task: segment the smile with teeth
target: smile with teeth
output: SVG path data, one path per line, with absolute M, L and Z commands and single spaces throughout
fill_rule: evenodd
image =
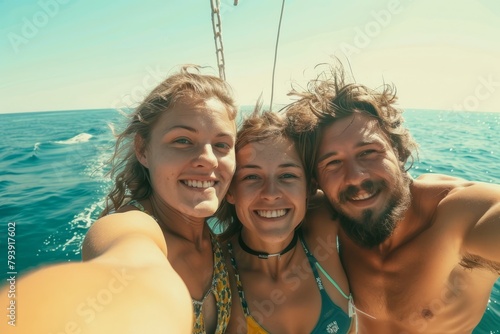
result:
M 359 194 L 356 196 L 351 197 L 350 200 L 355 201 L 359 201 L 368 199 L 374 196 L 378 192 L 374 191 L 370 193 Z
M 182 182 L 186 185 L 190 187 L 197 188 L 207 188 L 212 187 L 215 185 L 215 181 L 211 180 L 212 181 L 208 181 L 190 180 L 183 180 Z
M 287 212 L 289 210 L 283 209 L 279 209 L 281 210 L 258 210 L 256 211 L 259 216 L 267 218 L 276 218 L 284 216 Z

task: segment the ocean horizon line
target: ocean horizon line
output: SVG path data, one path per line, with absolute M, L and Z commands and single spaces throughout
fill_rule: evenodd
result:
M 76 109 L 63 109 L 47 110 L 25 111 L 0 111 L 0 115 L 26 114 L 35 113 L 65 113 L 87 111 L 100 111 L 98 110 L 107 111 L 115 110 L 118 112 L 121 110 L 132 110 L 135 108 L 80 108 Z M 464 110 L 448 109 L 444 109 L 413 107 L 398 107 L 406 111 L 416 111 L 431 112 L 435 111 L 440 112 L 463 112 L 486 113 L 500 113 L 500 110 Z M 252 108 L 256 106 L 253 104 L 242 104 L 239 108 Z M 280 104 L 278 103 L 273 106 L 275 107 L 282 108 L 288 104 Z M 263 107 L 264 109 L 269 108 L 269 105 L 264 105 Z M 279 109 L 274 110 L 278 111 Z

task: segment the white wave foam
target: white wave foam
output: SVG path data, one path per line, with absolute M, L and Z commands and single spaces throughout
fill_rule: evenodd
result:
M 81 133 L 69 139 L 60 141 L 55 141 L 55 143 L 60 144 L 73 144 L 87 142 L 93 137 L 93 135 L 86 133 Z
M 72 256 L 81 254 L 81 246 L 85 236 L 86 232 L 103 209 L 105 204 L 104 199 L 95 202 L 81 212 L 75 215 L 65 228 L 58 230 L 47 238 L 44 240 L 45 249 L 39 249 L 38 252 L 66 252 L 66 256 Z
M 83 173 L 88 176 L 96 180 L 107 183 L 110 179 L 108 174 L 108 165 L 111 155 L 110 150 L 105 150 L 105 148 L 99 148 L 97 156 L 95 158 L 88 162 Z

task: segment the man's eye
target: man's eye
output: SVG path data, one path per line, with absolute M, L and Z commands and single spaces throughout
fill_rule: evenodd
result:
M 360 156 L 368 156 L 372 154 L 376 153 L 376 150 L 370 149 L 371 150 L 366 150 L 362 152 L 361 152 Z

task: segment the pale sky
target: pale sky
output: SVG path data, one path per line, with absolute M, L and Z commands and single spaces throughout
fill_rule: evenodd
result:
M 35 111 L 133 107 L 158 83 L 185 62 L 212 67 L 208 73 L 218 74 L 209 0 L 134 0 L 112 1 L 78 0 L 0 0 L 0 113 Z M 352 0 L 286 0 L 280 38 L 275 79 L 274 103 L 286 103 L 290 101 L 286 94 L 293 84 L 302 86 L 316 75 L 314 68 L 318 63 L 331 62 L 334 56 L 350 62 L 356 81 L 375 88 L 384 82 L 397 86 L 401 107 L 448 110 L 500 111 L 500 2 L 496 0 Z M 236 7 L 231 0 L 221 0 L 222 31 L 227 79 L 234 89 L 239 105 L 253 105 L 261 93 L 265 103 L 269 103 L 276 37 L 282 0 L 240 0 Z

